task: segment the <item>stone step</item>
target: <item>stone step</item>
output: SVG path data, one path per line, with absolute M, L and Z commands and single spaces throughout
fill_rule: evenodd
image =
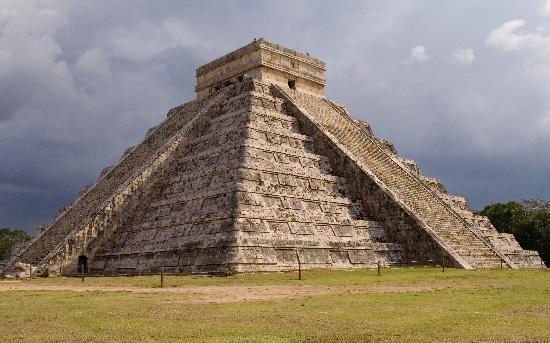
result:
M 366 167 L 407 206 L 411 208 L 421 219 L 453 249 L 461 251 L 469 251 L 473 249 L 477 253 L 488 253 L 482 258 L 489 258 L 491 254 L 497 256 L 495 252 L 473 232 L 456 213 L 452 211 L 444 201 L 426 187 L 425 183 L 437 190 L 445 191 L 439 180 L 422 176 L 418 179 L 395 160 L 371 138 L 351 122 L 341 115 L 327 101 L 293 91 L 282 91 L 291 95 L 290 99 L 312 112 L 309 118 L 335 138 L 336 144 L 340 144 Z M 455 240 L 454 237 L 461 237 Z M 444 228 L 454 228 L 449 230 Z
M 251 109 L 244 108 L 230 113 L 224 114 L 211 120 L 203 134 L 206 135 L 212 132 L 218 132 L 232 128 L 241 127 L 249 123 L 253 123 L 259 127 L 264 127 L 268 130 L 271 128 L 292 133 L 299 133 L 299 125 L 297 121 L 294 117 L 287 116 L 274 111 L 267 110 L 263 112 Z

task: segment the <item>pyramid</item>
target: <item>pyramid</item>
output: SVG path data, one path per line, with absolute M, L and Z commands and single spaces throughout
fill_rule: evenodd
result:
M 198 68 L 196 89 L 197 99 L 171 109 L 161 124 L 149 130 L 141 143 L 126 150 L 117 164 L 104 169 L 96 183 L 82 189 L 74 203 L 62 209 L 52 223 L 37 231 L 35 237 L 10 260 L 2 273 L 8 273 L 22 263 L 35 267 L 39 275 L 73 274 L 83 270 L 93 274 L 119 274 L 130 275 L 156 273 L 162 268 L 172 273 L 221 273 L 293 270 L 299 265 L 303 268 L 359 268 L 398 265 L 434 265 L 443 263 L 459 268 L 540 268 L 541 262 L 537 252 L 522 249 L 512 235 L 498 233 L 486 217 L 472 213 L 464 197 L 448 194 L 439 180 L 422 175 L 415 161 L 400 157 L 390 142 L 375 137 L 368 123 L 352 117 L 343 105 L 325 98 L 325 63 L 309 56 L 260 39 Z

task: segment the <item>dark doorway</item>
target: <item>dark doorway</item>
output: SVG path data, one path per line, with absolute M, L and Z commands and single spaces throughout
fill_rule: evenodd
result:
M 294 80 L 288 80 L 288 87 L 291 89 L 295 90 L 296 88 L 296 81 Z
M 80 273 L 85 272 L 83 273 L 88 273 L 88 260 L 87 256 L 83 255 L 80 255 L 78 259 L 78 272 Z

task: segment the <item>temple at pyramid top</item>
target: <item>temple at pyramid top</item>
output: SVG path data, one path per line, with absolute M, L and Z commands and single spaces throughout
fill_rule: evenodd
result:
M 249 44 L 197 68 L 196 73 L 197 80 L 196 89 L 198 99 L 201 99 L 235 82 L 241 81 L 247 76 L 268 83 L 272 83 L 317 96 L 324 96 L 324 87 L 326 83 L 324 78 L 325 66 L 324 62 L 310 56 L 267 41 L 263 39 L 258 39 Z

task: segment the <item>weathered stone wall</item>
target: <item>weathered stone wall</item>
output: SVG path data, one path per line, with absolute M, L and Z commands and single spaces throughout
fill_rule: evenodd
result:
M 368 217 L 361 205 L 350 200 L 346 180 L 334 175 L 328 158 L 315 151 L 312 138 L 304 134 L 299 122 L 287 113 L 283 100 L 269 95 L 268 85 L 263 83 L 263 93 L 253 95 L 257 106 L 252 107 L 246 153 L 243 168 L 244 173 L 239 194 L 237 227 L 245 226 L 239 235 L 242 240 L 240 261 L 238 271 L 247 271 L 258 269 L 257 264 L 264 263 L 262 269 L 277 270 L 296 267 L 298 255 L 302 264 L 307 268 L 354 267 L 374 267 L 379 260 L 385 264 L 401 262 L 401 249 L 398 245 L 386 243 L 384 229 Z M 255 231 L 249 228 L 260 226 Z
M 235 125 L 219 115 L 232 110 L 238 99 L 237 95 L 253 84 L 249 81 L 228 87 L 216 110 L 196 123 L 187 142 L 178 149 L 177 156 L 171 167 L 156 182 L 162 185 L 162 189 L 157 196 L 143 199 L 130 220 L 115 232 L 110 244 L 105 245 L 92 256 L 90 267 L 92 272 L 103 273 L 125 273 L 132 274 L 157 272 L 162 265 L 169 271 L 186 272 L 225 272 L 224 267 L 231 259 L 231 254 L 225 247 L 232 237 L 228 229 L 231 223 L 232 211 L 236 206 L 233 201 L 234 195 L 233 178 L 242 158 L 243 130 L 235 130 Z
M 374 266 L 378 260 L 385 264 L 401 262 L 401 247 L 387 241 L 384 228 L 365 214 L 362 205 L 349 200 L 346 180 L 333 175 L 328 158 L 315 154 L 311 138 L 302 134 L 298 121 L 286 113 L 283 101 L 270 95 L 269 85 L 250 80 L 231 86 L 236 89 L 222 103 L 220 111 L 195 129 L 197 135 L 178 151 L 177 163 L 163 176 L 162 189 L 158 195 L 142 203 L 133 214 L 131 220 L 115 231 L 110 242 L 95 253 L 90 263 L 91 272 L 133 274 L 157 272 L 162 265 L 170 272 L 187 273 L 222 272 L 296 269 L 299 258 L 304 268 L 348 268 Z
M 71 207 L 54 221 L 47 229 L 33 239 L 30 243 L 12 262 L 16 260 L 26 263 L 37 265 L 49 253 L 67 237 L 71 231 L 76 228 L 96 211 L 100 204 L 107 200 L 120 185 L 149 159 L 152 153 L 159 149 L 173 134 L 179 130 L 200 107 L 201 103 L 193 101 L 169 111 L 167 119 L 147 138 L 124 157 L 117 166 L 111 169 L 92 187 L 79 197 Z
M 401 207 L 348 156 L 331 141 L 329 137 L 305 116 L 301 116 L 298 109 L 289 104 L 299 119 L 305 133 L 312 137 L 317 152 L 328 157 L 337 175 L 344 179 L 348 180 L 349 198 L 356 199 L 360 203 L 365 212 L 385 229 L 385 240 L 399 244 L 402 249 L 402 264 L 419 264 L 425 265 L 445 263 L 449 266 L 460 267 L 452 256 L 435 241 L 424 229 L 420 228 L 415 218 Z
M 310 123 L 309 129 L 315 132 L 314 137 L 318 149 L 331 158 L 331 163 L 342 177 L 350 180 L 350 186 L 351 196 L 356 199 L 360 199 L 362 205 L 368 213 L 386 229 L 388 241 L 400 244 L 403 249 L 404 264 L 441 264 L 444 257 L 446 264 L 460 267 L 449 253 L 444 249 L 423 229 L 418 224 L 416 218 L 402 208 L 382 189 L 347 156 L 334 145 L 330 141 L 323 133 Z
M 365 173 L 369 174 L 390 197 L 414 217 L 419 225 L 437 241 L 459 263 L 464 267 L 497 267 L 503 258 L 507 264 L 516 267 L 501 253 L 496 251 L 451 208 L 432 191 L 397 161 L 374 140 L 345 116 L 330 102 L 298 92 L 283 89 L 279 87 L 281 94 L 296 105 L 300 112 L 313 122 L 347 155 L 353 158 Z
M 324 92 L 323 87 L 320 87 L 318 83 L 314 81 L 301 77 L 292 76 L 288 71 L 284 70 L 285 71 L 278 70 L 268 66 L 261 66 L 261 77 L 259 79 L 268 84 L 273 83 L 281 85 L 283 87 L 288 87 L 288 81 L 292 79 L 295 83 L 295 89 L 308 94 L 316 96 L 324 96 Z
M 198 100 L 208 95 L 231 83 L 237 82 L 245 74 L 267 83 L 276 83 L 286 87 L 289 80 L 294 80 L 296 88 L 304 92 L 320 96 L 324 95 L 325 78 L 324 80 L 325 63 L 321 61 L 299 52 L 259 39 L 220 58 L 206 64 L 197 69 L 197 83 L 196 88 Z
M 475 214 L 469 207 L 465 197 L 456 195 L 449 194 L 440 180 L 435 178 L 422 175 L 420 169 L 415 161 L 399 156 L 395 148 L 391 142 L 374 137 L 370 126 L 366 123 L 348 116 L 368 135 L 378 142 L 381 146 L 407 169 L 411 173 L 415 175 L 428 187 L 434 192 L 469 224 L 472 229 L 478 233 L 490 246 L 504 255 L 516 266 L 522 268 L 542 268 L 541 258 L 536 251 L 525 250 L 521 248 L 513 236 L 509 234 L 499 233 L 492 225 L 487 217 Z M 335 106 L 340 108 L 343 115 L 347 115 L 345 109 L 339 105 L 332 102 Z
M 185 125 L 159 149 L 153 153 L 149 160 L 136 171 L 123 185 L 113 192 L 112 196 L 100 206 L 96 210 L 91 218 L 72 230 L 65 240 L 49 253 L 38 266 L 39 271 L 50 274 L 58 272 L 61 266 L 69 272 L 76 272 L 76 263 L 79 255 L 91 256 L 110 239 L 112 235 L 124 222 L 133 217 L 136 206 L 140 204 L 142 200 L 154 196 L 159 193 L 158 189 L 163 179 L 163 176 L 173 162 L 175 153 L 179 146 L 184 145 L 196 129 L 203 117 L 208 117 L 209 113 L 215 112 L 214 106 L 225 92 L 224 91 L 205 104 L 193 117 L 186 121 Z

